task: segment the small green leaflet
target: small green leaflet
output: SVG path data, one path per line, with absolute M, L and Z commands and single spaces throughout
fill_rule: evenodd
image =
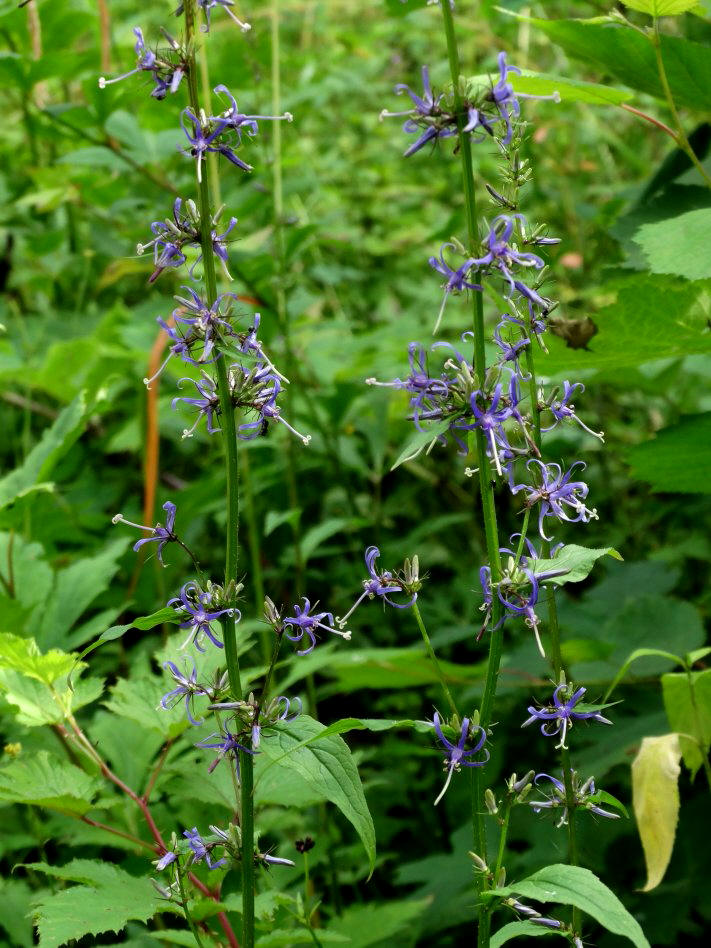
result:
M 654 17 L 673 16 L 682 14 L 689 11 L 698 6 L 700 0 L 623 0 L 625 6 L 632 9 L 648 14 Z
M 516 93 L 546 96 L 558 93 L 562 102 L 580 102 L 596 105 L 618 105 L 633 98 L 633 93 L 627 90 L 601 84 L 569 79 L 523 69 L 521 76 L 510 76 Z M 467 80 L 473 86 L 479 88 L 483 85 L 489 85 L 491 78 L 487 75 L 478 75 Z
M 427 428 L 427 431 L 419 431 L 409 439 L 395 462 L 391 467 L 391 471 L 395 469 L 405 462 L 411 461 L 418 457 L 421 452 L 427 447 L 427 454 L 439 436 L 443 434 L 449 429 L 451 420 L 442 420 Z
M 494 889 L 484 893 L 486 898 L 504 898 L 515 895 L 541 902 L 551 902 L 575 906 L 597 920 L 607 931 L 626 937 L 638 948 L 651 948 L 637 920 L 631 915 L 613 892 L 596 876 L 586 868 L 560 864 L 555 864 L 546 867 L 517 883 L 501 888 Z
M 24 755 L 0 769 L 0 802 L 31 804 L 74 815 L 82 815 L 91 809 L 92 801 L 102 787 L 102 782 L 99 778 L 91 777 L 78 767 L 50 754 L 46 751 L 40 751 L 34 755 Z
M 587 548 L 571 544 L 561 548 L 552 559 L 538 559 L 530 563 L 534 574 L 552 570 L 566 570 L 562 575 L 551 578 L 545 581 L 557 585 L 562 585 L 572 582 L 580 582 L 588 576 L 597 560 L 604 556 L 608 555 L 618 560 L 623 560 L 622 556 L 613 548 Z
M 490 948 L 498 948 L 507 942 L 515 938 L 523 936 L 532 937 L 536 937 L 556 935 L 561 935 L 567 939 L 566 933 L 548 929 L 529 921 L 521 920 L 522 921 L 511 922 L 507 924 L 491 936 L 490 944 Z

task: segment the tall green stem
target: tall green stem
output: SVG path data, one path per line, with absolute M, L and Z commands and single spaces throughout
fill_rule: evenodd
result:
M 227 525 L 225 572 L 225 587 L 230 603 L 234 604 L 239 552 L 239 468 L 234 407 L 232 401 L 226 359 L 218 358 L 215 364 L 224 444 L 225 448 Z M 241 854 L 243 923 L 242 948 L 254 948 L 254 819 L 252 790 L 253 782 L 252 755 L 240 751 L 241 819 L 242 849 Z M 210 197 L 210 166 L 206 161 L 203 165 L 198 196 L 206 302 L 209 308 L 217 300 L 217 284 L 212 239 L 212 226 L 213 214 Z M 198 90 L 198 72 L 194 46 L 196 34 L 196 0 L 187 0 L 184 4 L 188 65 L 187 78 L 190 103 L 195 115 L 200 116 L 200 100 Z M 234 700 L 243 699 L 234 621 L 228 620 L 222 623 L 225 652 L 231 694 Z
M 466 217 L 470 252 L 474 253 L 480 242 L 470 137 L 462 131 L 467 121 L 462 108 L 459 55 L 450 0 L 442 0 L 440 6 L 442 11 L 458 129 L 459 151 L 461 159 Z M 475 429 L 477 463 L 487 554 L 490 566 L 492 587 L 501 579 L 501 570 L 497 521 L 492 482 L 488 474 L 489 469 L 483 430 Z M 503 629 L 498 624 L 502 608 L 494 595 L 492 606 L 492 627 L 485 685 L 479 712 L 479 724 L 485 728 L 491 723 L 503 645 Z M 486 364 L 483 301 L 482 294 L 475 291 L 473 297 L 474 363 L 478 386 L 483 386 L 486 378 Z M 475 839 L 482 859 L 486 861 L 484 782 L 481 774 L 475 773 L 472 783 L 475 798 L 472 802 Z M 483 948 L 489 944 L 491 914 L 480 904 L 478 932 L 478 945 Z M 479 892 L 487 884 L 485 876 L 481 873 L 477 875 Z
M 457 708 L 448 687 L 443 673 L 433 648 L 416 602 L 411 607 L 421 633 L 426 650 L 442 688 L 443 692 L 453 714 L 458 715 Z

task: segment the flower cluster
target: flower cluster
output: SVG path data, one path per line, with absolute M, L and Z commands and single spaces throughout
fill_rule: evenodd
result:
M 548 795 L 544 799 L 532 800 L 529 804 L 535 813 L 547 810 L 561 811 L 561 815 L 557 826 L 562 826 L 568 823 L 571 809 L 582 809 L 608 819 L 619 819 L 619 814 L 611 812 L 597 805 L 593 798 L 596 792 L 594 779 L 591 777 L 581 783 L 577 772 L 570 770 L 571 788 L 571 797 L 570 801 L 563 781 L 544 773 L 538 774 L 534 781 L 537 786 L 543 779 L 550 784 Z
M 135 50 L 138 59 L 136 67 L 128 72 L 112 79 L 99 78 L 98 83 L 101 89 L 141 72 L 148 72 L 153 76 L 154 87 L 150 95 L 157 99 L 164 99 L 168 93 L 175 93 L 180 85 L 186 70 L 183 51 L 177 42 L 164 31 L 164 35 L 169 43 L 170 52 L 159 53 L 151 50 L 146 47 L 142 31 L 139 27 L 134 27 L 133 32 L 136 37 Z
M 561 750 L 566 748 L 565 740 L 568 731 L 577 720 L 590 720 L 605 724 L 613 724 L 610 720 L 604 717 L 596 707 L 590 708 L 580 703 L 586 693 L 586 688 L 581 687 L 576 690 L 564 681 L 555 688 L 550 703 L 539 708 L 528 706 L 529 717 L 522 725 L 523 728 L 535 722 L 542 722 L 540 728 L 542 734 L 547 737 L 560 735 L 560 740 L 556 747 Z
M 465 718 L 461 721 L 459 738 L 456 744 L 452 743 L 443 733 L 441 719 L 439 713 L 435 711 L 432 723 L 437 737 L 445 752 L 444 763 L 444 769 L 447 775 L 443 788 L 434 803 L 438 804 L 445 794 L 449 786 L 453 773 L 463 767 L 482 767 L 489 759 L 489 751 L 484 746 L 488 737 L 485 729 L 475 724 L 471 724 L 470 719 Z M 466 746 L 469 741 L 473 742 L 473 746 L 466 750 Z M 479 759 L 472 759 L 477 757 L 483 750 L 483 756 Z
M 499 79 L 495 84 L 467 89 L 458 115 L 453 94 L 433 93 L 427 65 L 422 67 L 423 93 L 419 95 L 403 82 L 394 87 L 397 94 L 407 93 L 412 103 L 412 107 L 400 112 L 381 111 L 381 118 L 392 117 L 408 117 L 403 127 L 408 134 L 417 134 L 417 138 L 404 152 L 405 158 L 413 154 L 429 143 L 457 135 L 459 118 L 463 117 L 462 134 L 482 133 L 473 140 L 480 141 L 497 136 L 503 145 L 509 144 L 513 136 L 513 120 L 520 115 L 519 99 L 524 98 L 559 100 L 558 93 L 546 96 L 516 94 L 509 79 L 510 74 L 521 74 L 519 69 L 507 64 L 505 52 L 498 55 Z

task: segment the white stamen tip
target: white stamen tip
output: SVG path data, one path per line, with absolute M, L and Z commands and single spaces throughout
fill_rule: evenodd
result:
M 374 385 L 378 382 L 377 381 L 374 377 L 370 377 L 365 379 L 365 384 L 370 385 Z
M 182 438 L 184 439 L 192 437 L 192 433 L 189 429 L 185 429 L 182 434 Z
M 143 244 L 139 243 L 136 246 L 136 251 L 138 255 L 142 255 L 144 252 L 144 248 Z
M 252 28 L 250 23 L 244 22 L 243 22 L 241 26 L 241 30 L 245 33 L 250 31 Z
M 123 515 L 119 513 L 119 514 L 114 515 L 112 518 L 112 523 L 114 524 L 118 524 L 118 523 L 123 521 Z
M 552 100 L 557 103 L 560 103 L 561 99 L 560 94 L 557 90 L 555 90 L 552 95 Z
M 308 446 L 310 443 L 312 438 L 311 434 L 306 436 L 302 437 L 302 441 L 304 445 Z
M 98 81 L 98 85 L 100 89 L 104 89 L 106 86 L 106 81 L 105 77 L 101 76 L 103 77 L 99 77 Z
M 384 109 L 379 113 L 378 120 L 381 122 L 387 117 L 388 113 L 386 109 Z
M 284 118 L 285 118 L 287 122 L 293 122 L 293 114 L 289 112 L 285 112 L 284 114 Z
M 465 476 L 470 478 L 474 476 L 474 475 L 478 473 L 478 468 L 473 468 L 467 467 L 464 471 Z

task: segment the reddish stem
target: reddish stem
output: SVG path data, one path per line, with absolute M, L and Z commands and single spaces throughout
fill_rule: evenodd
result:
M 671 128 L 664 123 L 650 115 L 636 108 L 625 103 L 621 103 L 621 107 L 626 110 L 659 128 L 667 134 L 678 144 L 678 136 Z

